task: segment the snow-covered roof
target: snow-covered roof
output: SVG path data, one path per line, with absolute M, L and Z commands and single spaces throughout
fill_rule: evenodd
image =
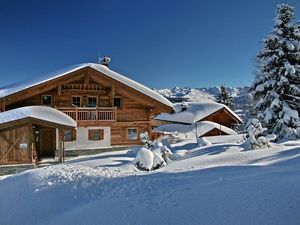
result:
M 240 117 L 237 115 L 229 108 L 225 105 L 219 103 L 213 102 L 186 102 L 184 103 L 180 103 L 174 104 L 175 113 L 171 114 L 167 113 L 163 113 L 155 117 L 154 119 L 159 120 L 174 122 L 189 124 L 199 121 L 214 113 L 223 108 L 224 108 L 230 112 L 237 120 L 242 121 Z M 182 111 L 183 108 L 186 108 L 186 110 Z
M 173 104 L 163 96 L 151 89 L 133 80 L 111 70 L 107 67 L 103 65 L 94 63 L 85 63 L 81 64 L 75 65 L 44 75 L 46 76 L 37 77 L 37 78 L 33 80 L 22 82 L 17 83 L 14 85 L 9 86 L 0 90 L 0 97 L 6 96 L 43 83 L 65 75 L 83 68 L 88 67 L 92 68 L 111 78 L 124 84 L 150 97 L 168 106 L 173 108 Z
M 227 134 L 232 135 L 236 135 L 237 133 L 233 130 L 227 127 L 214 122 L 208 121 L 199 121 L 201 122 L 197 122 L 197 133 L 201 136 L 212 130 L 216 128 L 217 129 L 222 131 Z M 177 124 L 166 124 L 159 126 L 153 131 L 164 132 L 176 132 L 185 134 L 190 133 L 195 133 L 196 131 L 196 127 L 195 125 Z
M 37 119 L 65 126 L 72 127 L 76 127 L 77 125 L 75 121 L 70 117 L 62 112 L 53 108 L 45 106 L 26 106 L 28 107 L 23 107 L 10 110 L 3 112 L 0 113 L 0 124 L 8 123 L 11 122 L 24 119 L 26 118 L 30 118 Z

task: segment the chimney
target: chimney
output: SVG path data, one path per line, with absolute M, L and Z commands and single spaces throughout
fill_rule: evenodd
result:
M 100 62 L 100 64 L 105 66 L 108 67 L 108 65 L 111 60 L 112 59 L 107 56 L 102 56 L 104 57 L 100 57 L 98 61 L 99 64 Z

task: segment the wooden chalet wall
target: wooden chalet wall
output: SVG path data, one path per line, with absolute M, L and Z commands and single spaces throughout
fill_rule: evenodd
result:
M 29 127 L 30 126 L 21 126 L 23 127 L 19 127 L 8 130 L 0 131 L 0 164 L 15 163 L 31 163 L 32 161 L 32 147 L 31 143 L 32 137 L 31 135 L 32 133 Z
M 150 135 L 151 131 L 151 117 L 161 112 L 170 112 L 171 108 L 145 95 L 134 89 L 129 87 L 124 84 L 109 77 L 91 68 L 86 67 L 50 81 L 5 97 L 5 101 L 0 98 L 1 107 L 7 110 L 24 106 L 37 105 L 41 105 L 43 95 L 52 95 L 52 105 L 50 106 L 62 111 L 66 108 L 75 112 L 75 108 L 72 105 L 72 97 L 79 96 L 81 99 L 80 107 L 84 109 L 87 104 L 87 100 L 89 96 L 97 97 L 97 107 L 109 107 L 115 111 L 116 118 L 111 120 L 76 120 L 78 127 L 109 126 L 111 129 L 111 145 L 123 145 L 140 144 L 139 140 L 129 140 L 127 136 L 128 134 L 128 129 L 137 129 L 138 135 L 142 132 L 147 131 Z M 113 109 L 115 96 L 121 99 L 121 107 Z
M 224 135 L 228 135 L 228 134 L 224 132 L 219 130 L 220 129 L 215 128 L 210 131 L 200 136 L 201 137 L 213 136 Z
M 211 121 L 228 127 L 232 127 L 233 124 L 240 123 L 237 119 L 235 119 L 233 115 L 232 115 L 224 108 L 222 108 L 222 109 L 212 114 L 201 120 L 202 121 Z

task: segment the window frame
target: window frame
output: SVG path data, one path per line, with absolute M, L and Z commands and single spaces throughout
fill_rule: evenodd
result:
M 87 96 L 87 100 L 86 104 L 87 102 L 87 107 L 92 108 L 96 108 L 98 105 L 98 97 L 96 96 Z M 89 106 L 89 99 L 91 98 L 95 98 L 96 100 L 96 105 L 94 106 Z
M 53 100 L 53 96 L 49 94 L 45 95 L 47 94 L 43 95 L 42 94 L 41 101 L 41 105 L 50 106 L 52 106 Z M 44 97 L 50 97 L 51 101 L 50 99 L 50 104 L 45 104 L 43 103 L 44 99 Z
M 82 97 L 80 96 L 75 95 L 71 96 L 71 105 L 73 106 L 74 104 L 75 108 L 77 106 L 77 107 L 81 107 L 82 103 Z M 73 102 L 73 98 L 79 98 L 79 106 L 75 105 Z
M 139 129 L 136 127 L 130 127 L 128 128 L 127 129 L 127 140 L 132 141 L 137 141 L 138 139 L 139 133 Z M 133 138 L 129 138 L 129 130 L 136 130 L 136 138 L 132 139 Z
M 122 108 L 122 106 L 123 102 L 122 97 L 118 96 L 115 96 L 114 99 L 114 103 L 113 107 Z M 115 105 L 115 99 L 119 99 L 120 101 L 120 105 L 118 106 Z
M 89 129 L 88 132 L 88 140 L 91 141 L 99 141 L 104 140 L 104 129 Z M 94 137 L 95 132 L 99 132 L 99 137 L 95 138 L 94 139 L 95 135 Z

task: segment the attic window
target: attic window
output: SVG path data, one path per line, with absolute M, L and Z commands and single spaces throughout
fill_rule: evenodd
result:
M 115 97 L 114 100 L 114 107 L 120 108 L 122 105 L 121 98 L 119 97 Z
M 52 96 L 50 95 L 43 95 L 42 98 L 42 105 L 44 105 L 51 106 L 52 104 Z

